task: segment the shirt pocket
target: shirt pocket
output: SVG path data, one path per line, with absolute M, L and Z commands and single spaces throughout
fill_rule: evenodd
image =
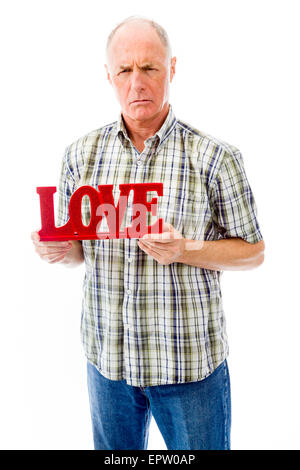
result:
M 204 239 L 200 237 L 204 235 L 204 220 L 207 203 L 207 199 L 204 192 L 201 190 L 192 192 L 187 189 L 182 189 L 176 192 L 172 191 L 168 192 L 164 192 L 164 196 L 159 201 L 157 207 L 157 217 L 162 219 L 166 222 L 171 224 L 175 229 L 179 231 L 184 238 L 193 239 Z

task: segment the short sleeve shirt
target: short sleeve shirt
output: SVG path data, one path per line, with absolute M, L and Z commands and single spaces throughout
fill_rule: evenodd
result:
M 210 375 L 227 356 L 229 351 L 220 282 L 222 272 L 174 262 L 169 265 L 162 265 L 139 248 L 135 239 L 82 240 L 85 263 L 81 317 L 81 339 L 87 359 L 106 377 L 112 380 L 125 380 L 130 386 L 148 386 L 199 381 Z M 69 217 L 68 208 L 71 195 L 79 186 L 88 185 L 96 187 L 103 184 L 112 184 L 116 205 L 120 194 L 119 184 L 130 183 L 163 182 L 163 197 L 158 197 L 156 218 L 148 213 L 147 225 L 152 225 L 158 217 L 171 224 L 187 239 L 194 240 L 215 241 L 227 238 L 238 237 L 252 244 L 263 239 L 257 218 L 257 206 L 246 174 L 242 155 L 238 148 L 203 132 L 176 118 L 171 104 L 167 117 L 160 129 L 146 141 L 144 151 L 139 153 L 131 142 L 121 112 L 117 121 L 86 134 L 67 147 L 63 158 L 58 189 L 57 226 L 65 225 Z M 121 230 L 132 224 L 132 194 L 130 194 Z M 82 220 L 88 225 L 90 215 L 88 199 L 82 202 Z M 148 202 L 158 195 L 155 191 L 148 193 Z M 108 227 L 103 219 L 101 230 L 106 231 Z

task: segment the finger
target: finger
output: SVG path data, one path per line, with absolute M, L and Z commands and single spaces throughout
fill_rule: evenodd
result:
M 65 258 L 65 255 L 62 255 L 58 256 L 55 258 L 49 261 L 49 264 L 52 264 L 57 263 L 61 261 Z
M 160 250 L 156 248 L 152 245 L 145 242 L 139 242 L 139 246 L 143 249 L 147 250 L 147 253 L 151 254 L 155 254 L 154 253 L 159 256 L 161 255 L 163 251 L 167 251 L 165 250 Z
M 34 241 L 38 242 L 40 241 L 40 237 L 38 233 L 38 231 L 34 231 L 32 232 L 31 233 L 31 240 Z
M 156 253 L 155 253 L 153 249 L 145 246 L 146 245 L 142 246 L 142 243 L 140 247 L 146 254 L 147 254 L 153 258 L 153 259 L 159 263 L 161 258 L 160 254 Z
M 148 254 L 150 254 L 150 248 L 143 243 L 141 242 L 139 242 L 138 245 L 142 250 L 143 251 L 147 253 Z
M 150 243 L 163 245 L 166 244 L 170 243 L 174 243 L 174 239 L 169 238 L 167 239 L 148 238 L 144 238 L 144 236 L 141 240 L 146 242 L 146 241 Z
M 57 261 L 59 259 L 64 259 L 66 255 L 66 253 L 62 253 L 64 254 L 58 254 L 44 255 L 43 254 L 42 259 L 50 263 Z
M 162 235 L 165 233 L 169 234 L 173 232 L 174 230 L 173 226 L 171 224 L 164 222 L 163 221 L 162 232 L 163 233 L 147 233 L 141 238 L 162 238 Z
M 41 255 L 52 255 L 56 254 L 59 255 L 65 253 L 67 253 L 71 248 L 54 247 L 44 246 L 36 246 L 35 248 L 36 252 L 40 254 Z
M 40 237 L 38 231 L 35 231 L 31 232 L 31 239 L 36 246 L 40 246 L 42 247 L 46 246 L 53 247 L 72 247 L 72 243 L 69 241 L 68 240 L 64 241 L 40 241 Z
M 181 234 L 178 232 L 179 233 L 173 232 L 163 232 L 165 233 L 157 234 L 146 234 L 140 239 L 145 240 L 153 240 L 157 241 L 161 243 L 167 243 L 174 242 L 174 240 L 178 239 L 183 238 Z
M 161 241 L 140 240 L 140 242 L 148 247 L 153 249 L 157 251 L 158 252 L 164 252 L 169 251 L 169 246 L 166 245 L 166 244 L 159 242 Z
M 163 232 L 161 233 L 147 233 L 141 238 L 143 239 L 147 239 L 160 241 L 163 243 L 169 243 L 177 239 L 183 238 L 182 234 L 177 230 L 170 224 L 164 222 L 163 225 Z
M 36 242 L 38 241 L 33 241 L 34 245 L 40 247 L 62 248 L 63 249 L 70 248 L 72 247 L 72 243 L 67 241 L 57 241 L 59 242 L 51 241 L 44 241 Z

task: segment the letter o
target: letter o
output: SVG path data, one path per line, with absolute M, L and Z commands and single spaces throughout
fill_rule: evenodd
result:
M 73 194 L 70 200 L 69 207 L 69 214 L 70 218 L 73 228 L 74 232 L 79 236 L 90 236 L 88 235 L 96 236 L 96 229 L 99 218 L 96 213 L 98 207 L 100 203 L 98 191 L 91 186 L 85 185 L 78 188 Z M 88 196 L 90 200 L 91 209 L 91 213 L 90 222 L 88 226 L 84 225 L 82 221 L 82 210 L 81 212 L 82 199 L 84 196 Z

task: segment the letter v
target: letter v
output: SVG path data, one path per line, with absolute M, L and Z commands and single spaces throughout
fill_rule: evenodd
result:
M 117 207 L 115 205 L 113 194 L 113 185 L 98 185 L 100 205 L 97 211 L 97 215 L 106 215 L 109 232 L 109 238 L 126 238 L 126 230 L 120 233 L 120 227 L 122 223 L 124 217 L 125 211 L 127 205 L 129 194 L 131 189 L 134 189 L 134 184 L 120 184 L 119 187 L 120 191 L 120 195 Z M 103 237 L 99 230 L 102 222 L 102 216 L 99 223 L 98 223 L 96 231 L 99 238 L 107 237 L 107 232 L 103 233 Z

